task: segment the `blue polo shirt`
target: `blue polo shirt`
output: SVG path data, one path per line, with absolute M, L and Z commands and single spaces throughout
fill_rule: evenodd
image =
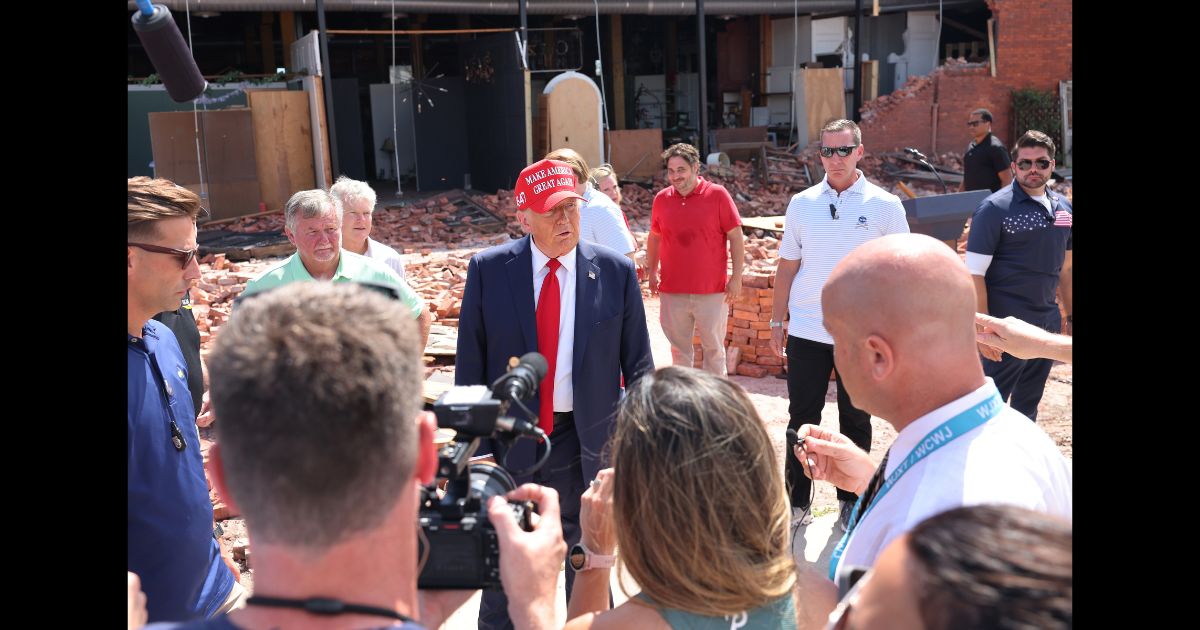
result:
M 127 569 L 139 575 L 146 596 L 149 621 L 181 621 L 210 616 L 222 605 L 234 582 L 233 574 L 221 559 L 219 546 L 213 535 L 213 510 L 204 473 L 192 398 L 188 388 L 186 362 L 175 337 L 165 325 L 152 319 L 144 325 L 141 339 L 128 334 L 128 394 L 127 453 L 128 494 Z M 174 437 L 181 437 L 182 451 L 175 446 Z
M 987 290 L 988 309 L 991 315 L 1002 318 L 1010 315 L 1044 327 L 1060 324 L 1056 293 L 1066 252 L 1072 249 L 1072 208 L 1069 200 L 1047 188 L 1046 193 L 1051 209 L 1031 198 L 1014 180 L 1010 185 L 1002 188 L 985 199 L 973 215 L 966 248 L 969 252 L 993 257 L 984 277 Z

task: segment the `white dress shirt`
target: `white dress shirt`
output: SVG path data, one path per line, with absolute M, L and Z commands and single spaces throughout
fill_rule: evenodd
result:
M 909 469 L 853 530 L 837 569 L 840 576 L 851 566 L 872 566 L 885 546 L 928 517 L 953 508 L 982 504 L 1002 504 L 1023 507 L 1072 520 L 1072 464 L 1043 430 L 1023 415 L 1005 404 L 999 412 L 985 423 L 947 443 Z M 984 386 L 916 420 L 901 431 L 891 448 L 883 478 L 892 473 L 927 434 L 947 420 L 997 394 L 997 389 L 990 377 Z
M 576 278 L 577 267 L 576 262 L 577 246 L 557 259 L 561 264 L 557 272 L 560 294 L 560 312 L 558 345 L 556 361 L 553 399 L 555 412 L 573 411 L 573 402 L 572 369 L 574 334 Z M 538 247 L 531 237 L 534 293 L 534 304 L 535 314 L 543 283 L 549 272 L 547 265 L 550 259 Z

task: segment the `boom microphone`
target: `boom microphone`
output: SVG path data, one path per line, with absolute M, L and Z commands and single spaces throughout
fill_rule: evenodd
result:
M 496 380 L 492 386 L 493 394 L 502 400 L 510 398 L 519 399 L 527 398 L 535 392 L 548 370 L 548 364 L 544 356 L 536 352 L 530 352 L 520 357 L 518 364 Z
M 207 82 L 201 74 L 168 8 L 162 5 L 139 0 L 139 11 L 132 16 L 132 25 L 140 41 L 169 95 L 175 101 L 181 103 L 190 101 L 201 95 L 207 87 Z

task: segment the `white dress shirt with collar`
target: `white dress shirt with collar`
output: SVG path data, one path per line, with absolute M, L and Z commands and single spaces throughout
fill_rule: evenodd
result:
M 576 279 L 577 266 L 576 259 L 578 248 L 574 247 L 568 252 L 558 258 L 561 265 L 557 271 L 560 293 L 560 312 L 558 346 L 555 370 L 554 393 L 554 412 L 573 411 L 573 401 L 572 370 L 574 334 Z M 531 238 L 535 314 L 543 283 L 549 272 L 547 265 L 549 258 L 538 247 Z
M 880 553 L 890 542 L 928 517 L 956 507 L 989 503 L 1020 506 L 1072 520 L 1072 462 L 1066 458 L 1044 430 L 1022 414 L 1005 405 L 1000 412 L 981 426 L 960 435 L 914 465 L 874 507 L 863 521 L 854 528 L 837 569 L 839 575 L 847 572 L 850 566 L 872 566 Z M 903 429 L 891 447 L 884 478 L 893 472 L 929 432 L 956 415 L 998 394 L 992 379 L 988 377 L 986 384 L 973 392 L 925 415 Z

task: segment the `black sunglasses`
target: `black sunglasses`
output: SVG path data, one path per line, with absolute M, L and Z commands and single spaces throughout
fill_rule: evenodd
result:
M 198 249 L 188 250 L 182 250 L 166 247 L 142 243 L 132 242 L 127 242 L 127 246 L 136 247 L 148 251 L 172 255 L 178 258 L 181 262 L 181 268 L 186 268 L 198 255 Z
M 990 121 L 980 120 L 976 120 L 974 121 L 970 121 L 966 122 L 967 126 L 974 127 L 978 125 L 983 124 Z
M 841 157 L 847 157 L 859 145 L 849 145 L 851 146 L 833 147 L 826 147 L 824 146 L 820 147 L 820 152 L 821 156 L 828 158 L 833 156 L 835 152 Z
M 1017 169 L 1022 171 L 1029 170 L 1034 163 L 1039 170 L 1044 170 L 1049 168 L 1051 164 L 1051 161 L 1047 159 L 1040 159 L 1033 161 L 1027 159 L 1017 160 L 1016 165 Z

